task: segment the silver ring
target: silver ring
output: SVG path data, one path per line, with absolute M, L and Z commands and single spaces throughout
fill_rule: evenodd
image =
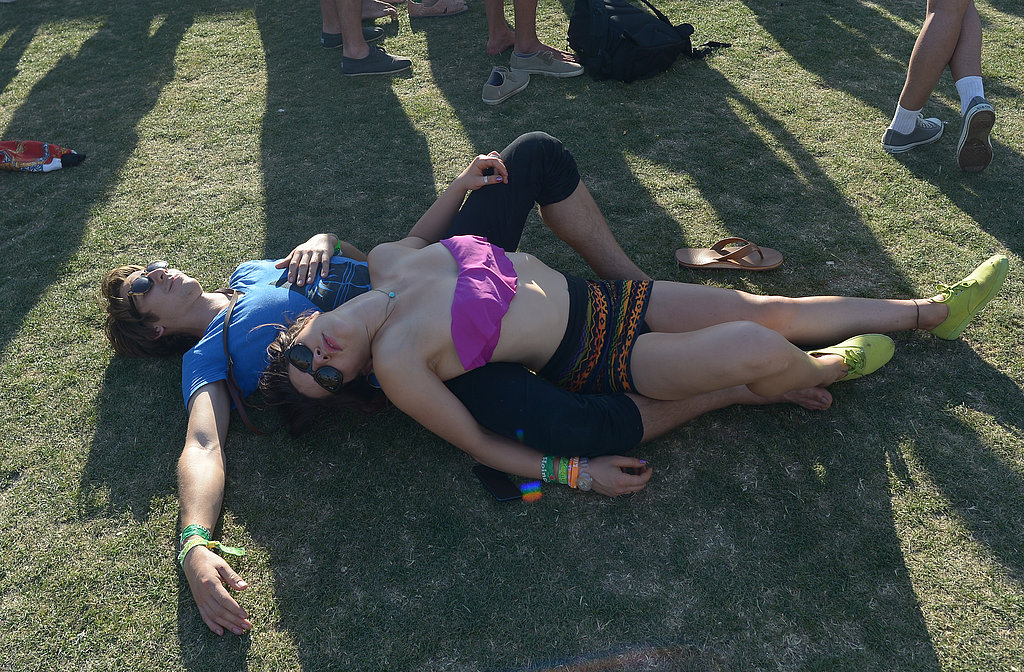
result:
M 487 184 L 488 182 L 488 177 L 490 176 L 484 176 L 484 184 Z

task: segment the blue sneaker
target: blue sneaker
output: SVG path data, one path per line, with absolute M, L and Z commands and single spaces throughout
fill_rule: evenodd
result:
M 984 97 L 976 96 L 971 101 L 963 117 L 960 135 L 956 153 L 957 162 L 961 169 L 967 172 L 981 172 L 990 164 L 993 157 L 993 153 L 990 137 L 990 133 L 995 121 L 995 116 L 993 108 Z
M 343 47 L 342 33 L 330 33 L 322 32 L 321 37 L 321 46 L 326 50 L 337 49 Z M 374 26 L 364 26 L 362 29 L 363 38 L 367 43 L 371 43 L 381 38 L 384 32 L 380 27 Z
M 918 113 L 915 129 L 910 133 L 906 134 L 897 132 L 892 129 L 886 129 L 882 139 L 882 144 L 885 151 L 891 154 L 896 154 L 908 151 L 915 147 L 936 142 L 942 135 L 944 126 L 940 119 L 934 118 L 924 118 L 923 114 Z
M 358 59 L 342 56 L 342 75 L 349 76 L 384 75 L 392 74 L 409 69 L 412 64 L 410 59 L 389 54 L 380 47 L 375 45 L 370 45 L 368 55 L 362 59 Z

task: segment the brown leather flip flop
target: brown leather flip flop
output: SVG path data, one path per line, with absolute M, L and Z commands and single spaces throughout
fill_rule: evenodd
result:
M 694 269 L 728 269 L 758 271 L 770 270 L 778 267 L 783 261 L 782 254 L 775 249 L 760 247 L 741 238 L 727 238 L 717 242 L 710 248 L 680 248 L 674 254 L 679 265 Z

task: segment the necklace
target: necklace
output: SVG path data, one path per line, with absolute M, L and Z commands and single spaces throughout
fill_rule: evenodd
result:
M 372 291 L 381 293 L 388 297 L 387 303 L 385 306 L 385 316 L 380 326 L 383 326 L 393 312 L 392 301 L 396 299 L 398 294 L 393 290 L 385 290 L 376 288 L 372 288 Z

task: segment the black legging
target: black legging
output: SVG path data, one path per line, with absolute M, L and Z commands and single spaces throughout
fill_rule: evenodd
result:
M 536 205 L 544 206 L 564 200 L 574 192 L 581 180 L 575 160 L 559 140 L 543 132 L 536 131 L 519 136 L 500 153 L 510 176 L 507 183 L 484 186 L 471 193 L 443 237 L 462 235 L 481 235 L 487 237 L 488 241 L 508 251 L 515 251 L 518 247 L 527 217 Z

